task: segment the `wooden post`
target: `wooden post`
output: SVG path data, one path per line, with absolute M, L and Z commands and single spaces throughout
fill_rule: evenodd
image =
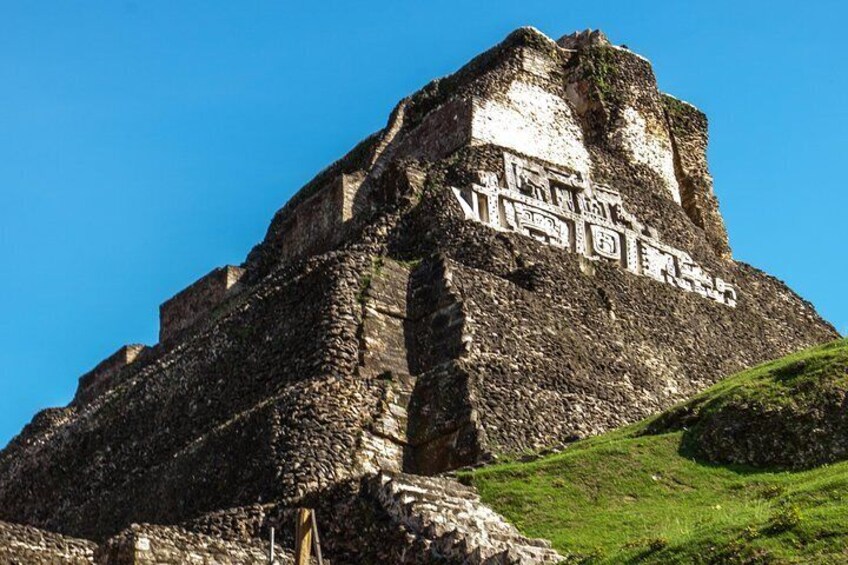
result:
M 323 565 L 323 561 L 321 549 L 320 544 L 320 539 L 318 531 L 317 524 L 316 513 L 313 511 L 311 511 L 311 522 L 313 538 L 313 548 L 318 561 L 318 565 Z
M 299 508 L 298 513 L 296 527 L 295 552 L 295 565 L 310 565 L 312 544 L 312 514 L 311 510 L 304 508 Z

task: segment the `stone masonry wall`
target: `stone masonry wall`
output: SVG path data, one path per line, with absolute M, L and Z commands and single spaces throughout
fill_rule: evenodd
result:
M 91 371 L 83 375 L 80 379 L 73 403 L 78 404 L 87 402 L 111 385 L 114 378 L 120 371 L 135 361 L 144 353 L 146 346 L 139 344 L 125 345 L 99 364 Z
M 449 478 L 426 477 L 396 472 L 382 472 L 368 475 L 357 481 L 347 481 L 311 496 L 307 502 L 315 511 L 324 559 L 337 564 L 379 563 L 428 565 L 437 564 L 533 564 L 558 563 L 563 559 L 543 540 L 525 538 L 503 518 L 481 502 L 475 490 Z M 270 527 L 276 527 L 278 541 L 286 547 L 292 547 L 296 508 L 267 504 L 223 510 L 206 515 L 184 526 L 190 531 L 241 544 L 268 539 Z
M 358 358 L 359 292 L 363 274 L 370 265 L 370 256 L 329 254 L 277 273 L 251 292 L 240 295 L 224 317 L 201 329 L 127 376 L 114 390 L 69 414 L 51 430 L 50 440 L 3 452 L 0 459 L 0 516 L 87 537 L 102 538 L 133 522 L 182 520 L 203 511 L 276 497 L 296 497 L 358 471 L 354 458 L 363 428 L 378 400 L 381 387 L 367 379 L 352 380 Z
M 187 563 L 210 565 L 264 565 L 269 563 L 270 546 L 255 540 L 238 543 L 231 542 L 187 531 L 181 528 L 146 525 L 135 525 L 112 538 L 96 549 L 94 562 L 99 565 L 179 565 Z M 292 555 L 281 547 L 276 546 L 274 564 L 284 565 L 294 563 Z
M 702 250 L 711 267 L 740 288 L 739 304 L 733 309 L 647 278 L 636 277 L 614 264 L 584 258 L 520 235 L 500 232 L 465 220 L 448 187 L 435 183 L 399 232 L 393 252 L 402 257 L 442 254 L 450 258 L 453 290 L 465 312 L 466 354 L 459 356 L 465 369 L 457 384 L 445 374 L 440 380 L 450 391 L 466 391 L 472 401 L 464 410 L 478 415 L 483 427 L 483 453 L 533 450 L 597 433 L 642 418 L 676 402 L 739 369 L 834 337 L 833 328 L 821 324 L 812 309 L 782 284 L 745 265 L 709 259 L 709 249 Z M 480 149 L 453 163 L 465 171 L 490 162 L 488 150 Z M 463 394 L 438 394 L 441 399 L 463 398 Z M 696 238 L 699 230 L 690 224 L 691 237 Z M 429 411 L 439 404 L 427 401 Z
M 360 173 L 345 174 L 343 173 L 329 180 L 327 184 L 294 208 L 287 207 L 275 216 L 266 236 L 266 252 L 274 255 L 277 260 L 291 260 L 304 256 L 329 250 L 339 244 L 346 236 L 349 222 L 359 211 L 360 201 L 357 197 L 364 176 Z
M 408 449 L 408 407 L 415 384 L 415 378 L 410 372 L 407 352 L 405 327 L 407 322 L 407 295 L 409 283 L 409 269 L 405 266 L 390 260 L 380 257 L 375 260 L 359 297 L 363 307 L 363 319 L 361 327 L 358 377 L 373 380 L 382 384 L 382 392 L 378 404 L 374 409 L 371 422 L 363 433 L 361 458 L 365 469 L 370 472 L 377 472 L 382 469 L 402 471 L 404 466 L 404 454 Z
M 239 290 L 238 283 L 244 272 L 240 267 L 227 266 L 212 271 L 164 303 L 160 307 L 160 341 L 166 341 L 208 314 L 228 297 Z
M 96 545 L 92 542 L 70 538 L 64 536 L 43 531 L 32 527 L 15 524 L 0 522 L 0 563 L 7 565 L 53 565 L 57 564 L 80 565 L 93 563 L 93 555 Z
M 413 523 L 403 500 L 427 510 L 429 483 L 400 479 L 398 490 L 379 498 L 382 486 L 368 482 L 382 470 L 430 474 L 563 443 L 633 421 L 664 408 L 742 368 L 836 337 L 835 330 L 781 282 L 730 257 L 705 161 L 706 125 L 699 113 L 661 97 L 649 61 L 590 32 L 568 36 L 557 43 L 526 27 L 450 76 L 433 82 L 398 105 L 386 127 L 320 174 L 278 212 L 264 241 L 251 252 L 243 267 L 217 270 L 162 306 L 162 341 L 69 407 L 44 410 L 0 454 L 0 518 L 102 541 L 136 523 L 178 524 L 224 509 L 308 504 L 368 526 L 376 539 L 333 520 L 328 543 L 344 556 L 378 554 L 365 545 L 374 539 L 392 540 L 387 555 L 412 562 L 416 549 L 468 547 L 468 541 L 425 525 Z M 195 551 L 194 541 L 177 534 L 161 541 L 165 560 Z M 594 214 L 596 231 L 565 230 L 577 213 Z M 643 245 L 624 257 L 616 230 Z M 510 201 L 485 200 L 482 188 L 511 193 Z M 486 223 L 482 210 L 505 219 L 503 224 Z M 135 533 L 112 547 L 136 547 Z M 573 189 L 572 207 L 554 200 Z
M 663 102 L 673 136 L 677 172 L 680 183 L 682 206 L 695 225 L 703 229 L 706 237 L 718 255 L 725 258 L 730 258 L 730 248 L 724 222 L 719 211 L 718 202 L 713 190 L 713 179 L 708 170 L 707 157 L 707 148 L 708 136 L 706 115 L 695 107 L 665 94 Z
M 175 526 L 133 525 L 100 545 L 87 540 L 72 538 L 21 525 L 0 522 L 0 563 L 7 565 L 56 565 L 60 564 L 79 565 L 87 564 L 104 565 L 181 565 L 186 563 L 214 565 L 264 565 L 269 563 L 270 543 L 257 539 L 246 539 L 231 541 L 194 532 Z M 276 544 L 274 564 L 286 565 L 294 562 L 290 549 Z
M 479 424 L 478 403 L 474 379 L 464 361 L 469 351 L 470 339 L 467 330 L 466 308 L 455 288 L 453 265 L 443 258 L 438 256 L 421 263 L 414 273 L 410 289 L 408 337 L 410 365 L 416 377 L 416 384 L 410 400 L 408 434 L 409 442 L 404 469 L 410 472 L 429 474 L 476 463 L 487 458 L 488 454 L 483 453 L 484 433 Z

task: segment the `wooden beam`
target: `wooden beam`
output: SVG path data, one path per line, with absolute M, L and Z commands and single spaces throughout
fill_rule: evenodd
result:
M 295 565 L 310 565 L 312 545 L 312 529 L 313 525 L 312 518 L 312 510 L 301 507 L 298 511 L 296 526 L 295 553 Z

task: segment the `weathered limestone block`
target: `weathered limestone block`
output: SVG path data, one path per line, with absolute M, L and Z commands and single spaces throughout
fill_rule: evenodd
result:
M 569 76 L 567 90 L 569 99 L 581 115 L 590 138 L 592 157 L 598 168 L 596 181 L 609 182 L 605 171 L 607 158 L 613 155 L 633 167 L 640 167 L 651 173 L 664 195 L 680 205 L 681 200 L 679 182 L 676 175 L 673 144 L 650 61 L 626 49 L 615 46 L 600 32 L 587 30 L 563 37 L 557 42 L 559 46 L 574 53 L 576 62 L 575 69 Z
M 581 127 L 570 106 L 565 99 L 534 83 L 517 80 L 511 83 L 504 97 L 474 99 L 471 129 L 471 139 L 477 143 L 488 143 L 511 149 L 581 173 L 586 176 L 591 175 L 591 159 L 586 147 Z
M 408 409 L 409 417 L 407 431 L 409 446 L 407 450 L 404 468 L 408 472 L 432 474 L 485 460 L 489 457 L 483 451 L 485 436 L 479 425 L 475 382 L 462 361 L 471 348 L 465 309 L 461 299 L 453 287 L 453 274 L 450 262 L 441 256 L 423 262 L 414 272 L 410 288 L 410 319 L 408 344 L 410 355 L 410 366 L 417 378 Z
M 93 557 L 96 544 L 86 540 L 76 539 L 26 526 L 4 522 L 0 522 L 0 563 L 11 565 L 54 565 L 58 564 L 79 565 L 94 563 Z
M 544 541 L 524 537 L 502 517 L 482 503 L 474 490 L 449 479 L 419 477 L 414 475 L 382 473 L 370 481 L 371 492 L 392 521 L 404 529 L 411 538 L 410 545 L 422 554 L 412 551 L 398 563 L 421 563 L 428 558 L 433 561 L 474 565 L 481 564 L 552 564 L 562 562 L 563 558 Z
M 111 538 L 96 550 L 94 560 L 97 565 L 181 565 L 187 563 L 202 565 L 269 565 L 270 545 L 262 544 L 259 540 L 237 543 L 223 540 L 201 534 L 193 533 L 174 526 L 134 525 Z M 275 564 L 283 565 L 295 563 L 291 553 L 278 545 L 275 549 Z
M 364 173 L 358 172 L 349 174 L 340 174 L 295 207 L 285 207 L 276 215 L 269 228 L 266 238 L 270 253 L 274 254 L 277 260 L 290 260 L 307 255 L 327 251 L 340 243 L 346 234 L 346 226 L 367 204 L 357 195 L 364 179 Z
M 137 360 L 148 347 L 140 344 L 130 344 L 122 347 L 116 352 L 100 363 L 91 371 L 82 376 L 79 380 L 79 384 L 73 402 L 75 404 L 84 404 L 111 386 L 111 382 L 120 371 Z
M 681 203 L 687 214 L 697 226 L 703 229 L 708 240 L 717 254 L 724 258 L 730 258 L 731 252 L 725 227 L 719 208 L 719 204 L 713 189 L 713 180 L 708 168 L 707 159 L 708 128 L 706 115 L 692 105 L 664 94 L 662 99 L 672 134 L 672 140 L 674 144 L 676 169 L 681 191 Z
M 380 258 L 373 266 L 360 297 L 363 309 L 363 317 L 361 331 L 358 376 L 376 382 L 381 389 L 379 401 L 374 410 L 372 424 L 363 431 L 362 444 L 363 448 L 359 456 L 363 470 L 369 474 L 384 469 L 403 471 L 404 453 L 407 448 L 408 407 L 416 379 L 410 373 L 406 348 L 407 295 L 410 269 L 394 261 Z
M 433 368 L 418 376 L 409 407 L 410 418 L 408 432 L 410 448 L 407 452 L 404 468 L 407 472 L 430 475 L 466 466 L 485 462 L 491 459 L 491 454 L 487 449 L 486 435 L 481 425 L 479 410 L 481 406 L 479 400 L 477 382 L 467 365 L 461 362 L 451 362 Z
M 453 97 L 425 115 L 417 125 L 407 125 L 387 149 L 383 159 L 390 157 L 397 159 L 406 157 L 421 160 L 435 160 L 445 157 L 470 141 L 473 105 L 468 97 Z
M 633 106 L 626 106 L 623 111 L 614 131 L 610 135 L 613 143 L 627 153 L 632 162 L 646 166 L 657 174 L 664 184 L 675 202 L 681 204 L 681 197 L 679 184 L 675 173 L 673 145 L 665 124 L 661 119 L 662 115 L 654 112 L 650 113 L 642 112 Z
M 164 303 L 160 307 L 160 341 L 166 341 L 192 325 L 207 315 L 228 298 L 240 290 L 239 281 L 244 273 L 243 269 L 233 266 L 226 266 L 212 271 Z

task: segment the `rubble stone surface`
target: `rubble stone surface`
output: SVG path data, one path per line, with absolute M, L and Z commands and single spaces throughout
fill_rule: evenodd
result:
M 174 526 L 133 525 L 109 539 L 99 546 L 93 542 L 51 533 L 28 526 L 0 522 L 0 563 L 7 565 L 71 564 L 118 565 L 239 565 L 253 564 L 264 565 L 270 563 L 270 542 L 265 543 L 255 539 L 231 541 L 205 535 Z M 281 565 L 294 563 L 291 552 L 280 546 L 276 546 L 274 563 Z
M 69 537 L 47 532 L 28 526 L 0 522 L 0 563 L 8 565 L 44 565 L 62 563 L 77 565 L 89 564 L 93 563 L 93 556 L 96 545 L 90 541 L 75 539 Z
M 550 551 L 520 538 L 461 488 L 410 476 L 431 475 L 596 434 L 660 411 L 738 370 L 838 336 L 833 328 L 783 282 L 733 259 L 706 163 L 707 122 L 700 111 L 659 92 L 650 62 L 591 31 L 555 40 L 523 27 L 452 75 L 435 81 L 399 103 L 386 125 L 308 183 L 276 214 L 266 235 L 240 266 L 215 270 L 162 307 L 162 341 L 98 379 L 96 390 L 81 389 L 74 404 L 41 412 L 0 454 L 0 518 L 103 543 L 138 523 L 190 526 L 195 533 L 248 543 L 267 534 L 269 507 L 279 521 L 300 504 L 316 507 L 325 522 L 327 554 L 335 563 L 409 559 L 415 546 L 437 553 L 462 546 L 447 562 L 487 562 L 513 542 L 523 562 L 548 562 Z M 510 194 L 511 202 L 487 200 L 481 188 Z
M 474 490 L 450 480 L 409 475 L 381 474 L 372 480 L 375 498 L 392 520 L 406 530 L 413 547 L 398 562 L 416 563 L 424 560 L 466 563 L 470 565 L 488 564 L 559 563 L 564 558 L 550 548 L 550 544 L 544 541 L 525 538 L 503 518 L 482 503 Z

